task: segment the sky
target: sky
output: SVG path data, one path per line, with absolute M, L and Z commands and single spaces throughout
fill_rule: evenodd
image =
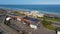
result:
M 0 0 L 0 4 L 11 4 L 13 5 L 18 4 L 16 5 L 25 4 L 60 4 L 60 0 Z

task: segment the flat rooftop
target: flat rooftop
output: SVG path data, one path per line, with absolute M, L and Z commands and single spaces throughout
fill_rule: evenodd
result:
M 34 22 L 38 22 L 39 20 L 35 18 L 27 17 L 27 16 L 23 18 Z

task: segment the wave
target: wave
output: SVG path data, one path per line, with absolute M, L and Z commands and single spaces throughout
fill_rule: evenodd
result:
M 28 12 L 36 11 L 35 12 L 37 11 L 39 13 L 49 14 L 60 15 L 60 13 L 50 12 L 45 11 L 35 10 L 31 9 L 33 10 L 28 9 L 24 9 L 16 8 L 12 8 L 4 7 L 0 7 L 1 9 L 5 9 L 14 10 L 19 11 L 20 10 Z

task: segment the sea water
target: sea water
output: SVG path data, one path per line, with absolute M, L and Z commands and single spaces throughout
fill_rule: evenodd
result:
M 7 8 L 15 9 L 19 9 L 30 10 L 37 10 L 39 12 L 49 13 L 56 14 L 60 14 L 60 5 L 0 5 L 0 7 Z

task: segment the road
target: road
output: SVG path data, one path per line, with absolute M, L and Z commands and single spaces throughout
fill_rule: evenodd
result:
M 47 21 L 51 21 L 53 26 L 60 27 L 60 22 L 49 20 L 45 20 Z
M 60 27 L 60 22 L 49 20 L 45 20 L 47 21 L 51 21 L 53 26 L 55 26 Z M 44 19 L 38 19 L 42 21 Z
M 60 27 L 60 23 L 54 22 L 51 24 L 54 26 Z
M 0 16 L 0 29 L 3 33 L 4 34 L 10 34 L 10 32 L 6 31 L 2 26 L 1 28 L 1 24 L 5 17 L 4 16 Z
M 1 26 L 6 30 L 10 32 L 12 33 L 10 34 L 18 34 L 18 32 L 8 26 L 3 23 L 1 23 Z
M 4 23 L 5 18 L 7 13 L 7 11 L 5 11 L 3 15 L 2 13 L 3 17 L 1 16 L 0 20 L 1 19 L 0 21 L 1 25 L 0 23 L 0 28 L 4 31 L 9 31 L 6 33 L 10 32 L 10 34 L 18 34 L 18 32 L 11 28 L 5 24 Z M 5 34 L 5 33 L 4 32 L 4 34 Z
M 5 17 L 2 23 L 1 22 L 1 27 L 2 27 L 6 30 L 10 32 L 12 33 L 10 34 L 18 34 L 18 32 L 11 28 L 5 24 L 4 23 Z

